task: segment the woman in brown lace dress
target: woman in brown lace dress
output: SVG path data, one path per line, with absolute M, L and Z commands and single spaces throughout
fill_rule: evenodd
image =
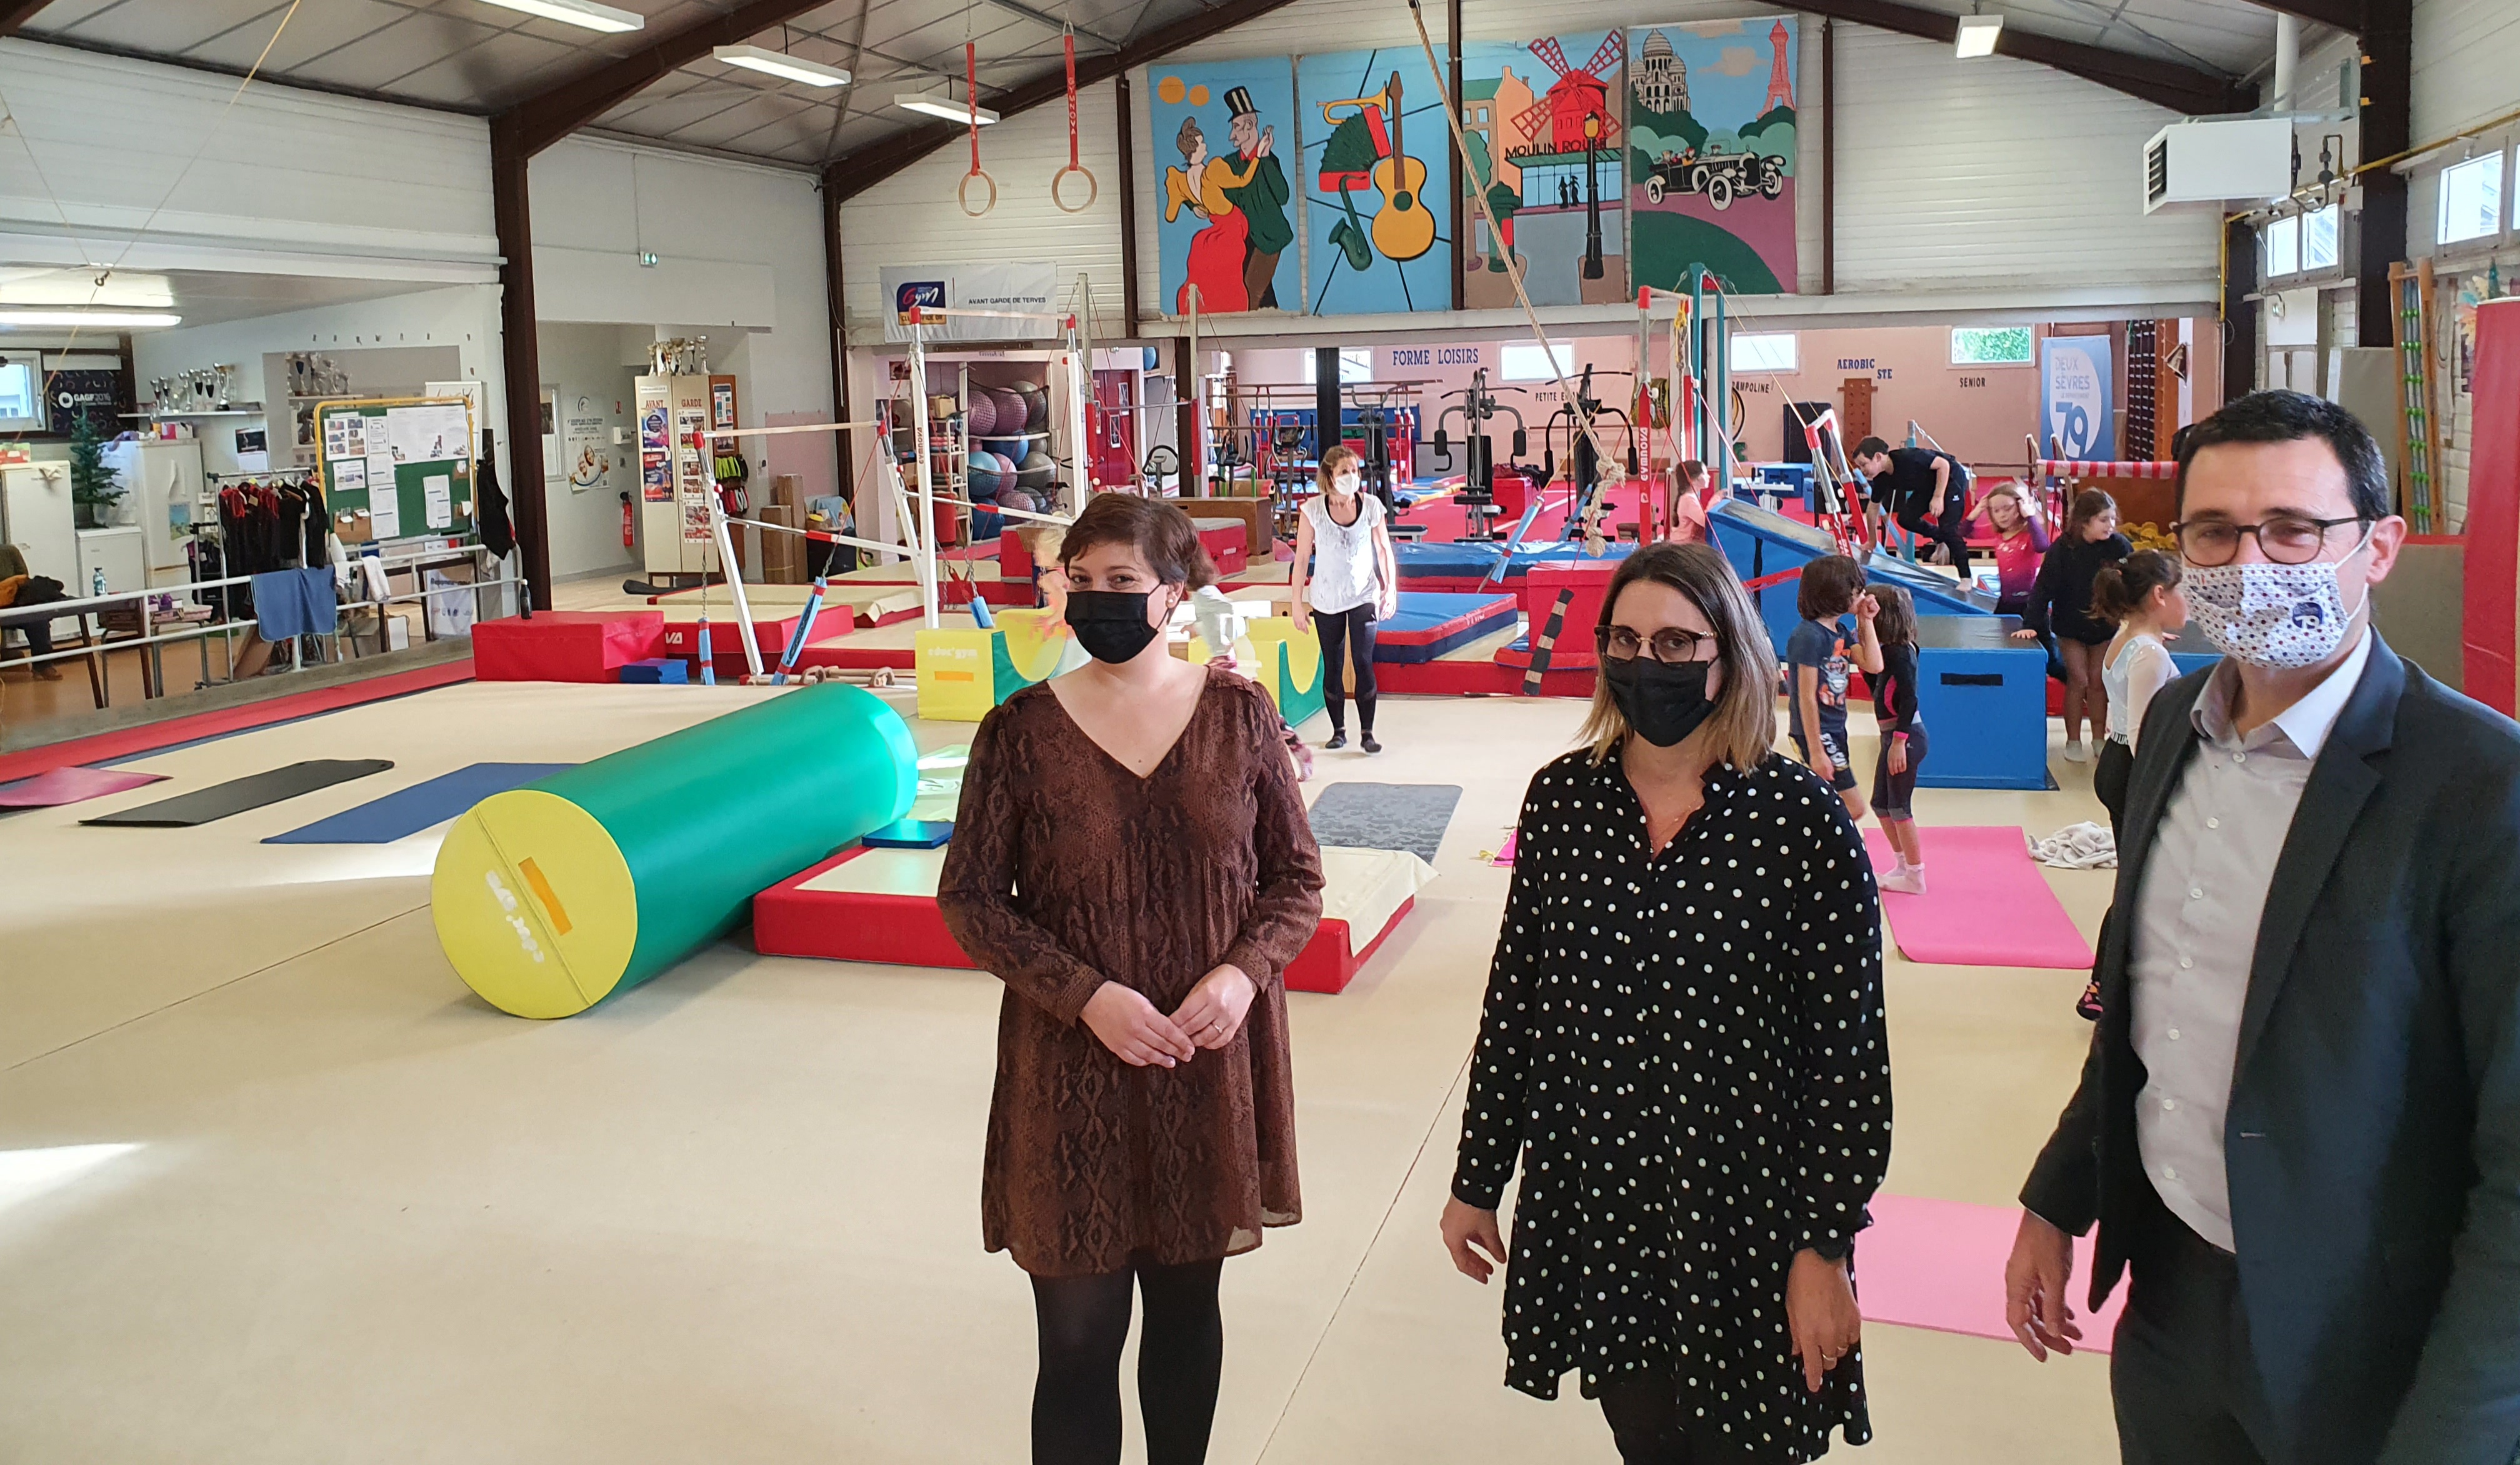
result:
M 1094 663 L 1014 695 L 983 721 L 974 739 L 938 896 L 945 922 L 966 953 L 1007 984 L 982 1184 L 983 1238 L 1032 1276 L 1041 1347 L 1031 1429 L 1037 1465 L 1118 1461 L 1121 1434 L 1118 1365 L 1137 1287 L 1148 1305 L 1139 1374 L 1149 1465 L 1193 1465 L 1204 1458 L 1223 1358 L 1217 1293 L 1222 1259 L 1260 1245 L 1262 1227 L 1299 1220 L 1282 973 L 1319 922 L 1320 862 L 1270 702 L 1249 681 L 1171 656 L 1161 632 L 1176 605 L 1213 574 L 1187 515 L 1172 505 L 1113 493 L 1096 498 L 1065 535 L 1066 619 Z

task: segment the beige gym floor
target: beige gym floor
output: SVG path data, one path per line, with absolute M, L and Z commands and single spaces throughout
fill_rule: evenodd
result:
M 770 690 L 469 684 L 134 761 L 185 780 L 0 821 L 0 1460 L 101 1462 L 1007 1462 L 1023 1460 L 1033 1354 L 1029 1292 L 1011 1261 L 979 1250 L 976 1184 L 1000 988 L 984 975 L 757 957 L 733 941 L 574 1020 L 533 1024 L 473 999 L 438 954 L 425 903 L 437 830 L 382 847 L 261 846 L 260 839 L 473 761 L 582 761 L 773 694 Z M 1598 1412 L 1574 1395 L 1548 1405 L 1503 1389 L 1498 1292 L 1455 1275 L 1434 1236 L 1507 871 L 1487 867 L 1531 771 L 1567 745 L 1578 704 L 1500 699 L 1385 699 L 1382 755 L 1322 754 L 1318 778 L 1462 783 L 1465 791 L 1418 910 L 1346 994 L 1292 999 L 1306 1221 L 1225 1268 L 1228 1354 L 1213 1462 L 1612 1461 Z M 2005 1205 L 2071 1086 L 2088 1029 L 2070 1010 L 2079 973 L 1914 966 L 1891 952 L 1887 978 L 1898 1114 L 1891 1190 Z M 1837 1457 L 1907 1465 L 2114 1459 L 2103 1357 L 2033 1364 L 2011 1344 L 1874 1324 L 1866 1337 L 1876 1443 Z M 82 829 L 75 819 L 296 759 L 391 757 L 394 771 L 192 830 Z M 1926 822 L 2057 825 L 2098 816 L 2085 767 L 2056 762 L 2062 794 L 1920 793 Z M 2080 926 L 2095 931 L 2109 875 L 2048 872 Z M 923 747 L 968 740 L 968 725 L 918 725 Z

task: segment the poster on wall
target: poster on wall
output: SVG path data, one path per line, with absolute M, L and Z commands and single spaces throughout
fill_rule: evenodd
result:
M 880 285 L 888 305 L 885 320 L 887 341 L 906 342 L 910 339 L 909 315 L 913 307 L 1007 312 L 1046 318 L 1053 312 L 1057 286 L 1057 266 L 1047 262 L 884 266 L 879 271 Z M 979 317 L 949 317 L 923 328 L 927 341 L 1051 339 L 1061 334 L 1057 320 Z
M 48 429 L 62 435 L 73 434 L 81 418 L 89 420 L 101 435 L 110 439 L 125 428 L 119 415 L 133 409 L 122 387 L 123 374 L 112 370 L 59 370 L 46 378 Z
M 1514 42 L 1475 42 L 1463 48 L 1462 112 L 1470 165 L 1461 180 L 1464 191 L 1463 294 L 1468 309 L 1513 306 L 1512 271 L 1518 272 L 1534 305 L 1613 304 L 1629 298 L 1623 150 L 1625 41 L 1619 31 L 1592 31 Z M 1478 205 L 1482 196 L 1498 221 L 1495 240 Z
M 2116 428 L 2112 399 L 2111 343 L 2107 335 L 2048 336 L 2041 342 L 2043 441 L 2051 456 L 2059 459 L 2109 461 L 2116 457 Z
M 1194 301 L 1200 314 L 1304 309 L 1303 287 L 1294 221 L 1298 212 L 1291 171 L 1300 169 L 1293 66 L 1285 57 L 1150 68 L 1149 110 L 1162 311 L 1177 318 L 1189 314 Z
M 1795 222 L 1798 29 L 1791 18 L 1762 17 L 1750 20 L 1684 22 L 1633 27 L 1627 33 L 1627 149 L 1630 262 L 1637 286 L 1680 289 L 1690 263 L 1702 264 L 1736 293 L 1788 293 L 1798 288 Z
M 1409 47 L 1304 56 L 1296 64 L 1296 90 L 1300 100 L 1301 164 L 1308 303 L 1311 314 L 1343 314 L 1450 310 L 1453 267 L 1449 200 L 1455 189 L 1454 152 L 1444 114 L 1445 77 L 1429 69 L 1422 49 Z
M 566 475 L 571 491 L 580 493 L 609 486 L 612 451 L 608 442 L 613 422 L 602 410 L 602 404 L 582 393 L 575 398 L 564 422 L 567 468 Z

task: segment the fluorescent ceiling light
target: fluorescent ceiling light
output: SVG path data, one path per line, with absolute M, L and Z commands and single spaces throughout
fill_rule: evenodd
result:
M 895 105 L 899 108 L 938 117 L 948 121 L 967 125 L 974 121 L 980 125 L 994 124 L 1002 118 L 992 110 L 971 107 L 968 103 L 957 102 L 949 98 L 922 94 L 896 94 Z
M 540 18 L 603 32 L 615 33 L 642 30 L 647 19 L 639 14 L 587 0 L 485 0 L 490 4 Z
M 0 307 L 17 306 L 61 307 L 98 307 L 127 309 L 163 310 L 175 304 L 170 281 L 165 275 L 113 271 L 101 286 L 96 281 L 98 266 L 78 269 L 31 267 L 0 268 Z
M 0 307 L 0 327 L 78 327 L 159 328 L 180 325 L 182 316 L 170 313 L 128 311 L 93 311 L 47 309 L 23 309 Z
M 852 74 L 844 68 L 827 66 L 752 45 L 727 45 L 714 48 L 712 54 L 720 62 L 818 87 L 832 88 L 848 85 Z
M 1980 58 L 1994 54 L 2004 20 L 2000 14 L 1991 16 L 1975 15 L 1959 18 L 1957 41 L 1957 56 L 1962 59 Z

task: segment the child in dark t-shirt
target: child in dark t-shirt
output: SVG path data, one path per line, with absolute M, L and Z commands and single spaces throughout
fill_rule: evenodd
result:
M 1882 665 L 1872 618 L 1877 606 L 1867 592 L 1863 569 L 1850 556 L 1826 555 L 1807 563 L 1798 582 L 1798 609 L 1804 618 L 1788 639 L 1786 653 L 1790 732 L 1803 760 L 1838 790 L 1852 818 L 1860 821 L 1868 811 L 1847 752 L 1846 694 L 1851 665 L 1877 676 Z M 1852 612 L 1858 629 L 1851 639 L 1842 622 Z

